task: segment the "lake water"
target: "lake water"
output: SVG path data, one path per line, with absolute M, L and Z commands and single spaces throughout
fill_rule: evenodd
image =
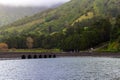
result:
M 120 80 L 120 59 L 118 58 L 106 58 L 88 57 L 71 57 L 69 58 L 62 58 L 44 59 L 39 59 L 21 60 L 1 60 L 0 63 L 0 80 Z

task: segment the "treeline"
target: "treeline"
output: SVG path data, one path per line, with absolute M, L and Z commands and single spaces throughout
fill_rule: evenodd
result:
M 25 49 L 26 48 L 40 48 L 51 49 L 56 48 L 60 49 L 64 51 L 78 51 L 88 49 L 92 47 L 94 47 L 101 43 L 108 41 L 112 41 L 116 39 L 117 39 L 120 34 L 119 32 L 120 28 L 120 16 L 119 16 L 114 20 L 110 20 L 109 18 L 97 17 L 91 18 L 93 19 L 84 20 L 81 22 L 76 22 L 73 26 L 69 26 L 69 28 L 67 24 L 67 27 L 62 30 L 64 31 L 57 32 L 53 32 L 48 35 L 39 33 L 37 32 L 24 33 L 24 32 L 20 34 L 17 34 L 17 32 L 13 34 L 7 35 L 6 37 L 2 38 L 1 42 L 4 42 L 8 44 L 9 48 Z M 32 42 L 28 41 L 31 40 Z M 113 23 L 114 22 L 116 23 Z

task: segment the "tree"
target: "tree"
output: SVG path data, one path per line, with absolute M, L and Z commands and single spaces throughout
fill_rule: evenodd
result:
M 33 43 L 34 41 L 31 37 L 27 37 L 26 40 L 26 44 L 29 49 L 31 49 L 33 47 Z
M 3 51 L 7 51 L 8 49 L 8 45 L 5 43 L 0 43 L 0 50 Z
M 74 34 L 72 35 L 67 37 L 63 39 L 62 43 L 61 44 L 61 49 L 65 51 L 79 51 L 80 49 L 81 44 L 80 46 L 81 43 L 80 40 L 81 39 L 79 34 Z
M 114 40 L 118 38 L 120 34 L 120 15 L 118 16 L 117 16 L 115 21 L 116 21 L 114 25 L 113 26 L 112 30 L 111 35 L 112 40 Z

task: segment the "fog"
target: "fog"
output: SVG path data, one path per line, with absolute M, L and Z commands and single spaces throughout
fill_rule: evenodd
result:
M 47 7 L 54 5 L 54 4 L 63 3 L 70 1 L 71 0 L 0 0 L 0 4 L 10 6 L 49 6 Z

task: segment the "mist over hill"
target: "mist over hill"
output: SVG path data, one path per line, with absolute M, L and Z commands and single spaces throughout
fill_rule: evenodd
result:
M 53 8 L 55 8 L 61 5 L 62 4 L 64 3 L 58 3 L 56 4 L 52 4 L 54 5 L 47 7 L 49 6 L 11 6 L 1 5 L 0 3 L 0 26 L 6 25 L 11 23 L 17 20 L 21 19 L 25 17 L 35 15 L 33 14 L 39 13 L 46 10 Z

